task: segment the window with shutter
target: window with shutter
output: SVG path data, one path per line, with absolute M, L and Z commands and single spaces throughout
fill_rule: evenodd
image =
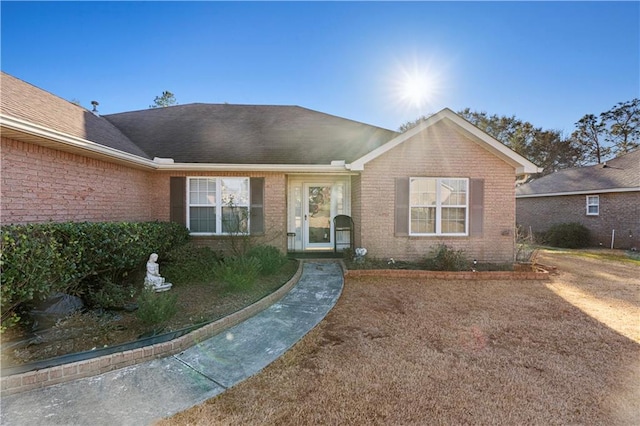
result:
M 468 235 L 468 191 L 469 179 L 463 178 L 411 177 L 409 181 L 409 235 L 440 235 L 463 236 Z
M 185 187 L 186 195 L 185 210 L 186 214 L 185 222 L 192 234 L 207 235 L 225 235 L 241 233 L 249 233 L 251 220 L 250 216 L 251 196 L 254 195 L 250 189 L 250 179 L 233 177 L 188 177 Z

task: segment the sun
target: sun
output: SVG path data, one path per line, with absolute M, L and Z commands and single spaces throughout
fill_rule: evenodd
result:
M 431 106 L 438 103 L 444 89 L 445 77 L 444 67 L 441 62 L 437 62 L 433 60 L 419 60 L 415 58 L 411 61 L 397 64 L 393 73 L 394 75 L 392 79 L 393 83 L 391 89 L 396 102 L 409 109 L 416 109 L 421 110 L 427 106 Z
M 416 107 L 421 107 L 430 100 L 432 99 L 435 93 L 435 84 L 432 77 L 425 73 L 422 74 L 416 73 L 405 75 L 403 80 L 401 81 L 399 89 L 399 94 L 402 101 Z

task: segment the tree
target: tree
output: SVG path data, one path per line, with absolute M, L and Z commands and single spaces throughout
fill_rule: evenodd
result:
M 161 96 L 156 96 L 154 100 L 154 104 L 150 105 L 149 108 L 159 108 L 171 106 L 178 104 L 173 93 L 169 91 L 163 91 Z
M 528 159 L 538 166 L 543 168 L 543 172 L 538 176 L 543 176 L 557 171 L 563 169 L 579 166 L 583 164 L 582 160 L 584 156 L 582 147 L 571 138 L 564 138 L 561 132 L 556 130 L 539 130 L 536 134 L 531 144 L 528 149 L 529 154 Z
M 461 116 L 511 149 L 524 157 L 528 158 L 529 154 L 529 148 L 537 132 L 541 131 L 541 129 L 535 128 L 531 123 L 519 120 L 514 116 L 511 117 L 494 115 L 489 116 L 486 112 L 482 112 L 472 111 L 468 108 L 457 113 Z
M 606 123 L 601 119 L 592 114 L 588 114 L 583 117 L 575 124 L 577 128 L 571 135 L 575 142 L 583 147 L 584 159 L 588 162 L 594 162 L 601 163 L 604 157 L 610 155 L 611 148 L 604 146 L 604 138 L 606 130 Z
M 609 156 L 630 152 L 640 147 L 640 99 L 636 98 L 626 102 L 620 102 L 609 110 L 602 113 L 598 116 L 591 114 L 586 115 L 576 123 L 576 129 L 572 135 L 576 142 L 584 147 L 586 161 L 601 163 Z
M 636 98 L 627 102 L 620 102 L 610 110 L 601 114 L 601 119 L 608 127 L 608 132 L 606 136 L 607 142 L 611 144 L 614 154 L 627 153 L 640 147 L 640 99 Z
M 398 130 L 400 133 L 404 133 L 409 130 L 416 126 L 430 117 L 430 115 L 423 115 L 418 118 L 414 120 L 406 122 L 401 125 Z

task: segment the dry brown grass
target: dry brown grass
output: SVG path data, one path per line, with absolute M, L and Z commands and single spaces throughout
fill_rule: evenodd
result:
M 411 280 L 349 279 L 339 302 L 323 322 L 280 359 L 255 376 L 215 398 L 164 421 L 162 425 L 264 424 L 279 425 L 343 424 L 640 424 L 639 301 L 638 264 L 592 261 L 561 254 L 544 254 L 541 262 L 559 265 L 559 272 L 549 283 L 535 282 Z

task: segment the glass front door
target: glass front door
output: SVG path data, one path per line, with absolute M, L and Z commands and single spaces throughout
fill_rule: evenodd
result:
M 332 184 L 305 184 L 304 189 L 305 200 L 304 205 L 305 210 L 304 214 L 305 230 L 305 246 L 309 249 L 324 249 L 333 247 L 332 219 L 335 215 L 335 204 L 332 200 Z

